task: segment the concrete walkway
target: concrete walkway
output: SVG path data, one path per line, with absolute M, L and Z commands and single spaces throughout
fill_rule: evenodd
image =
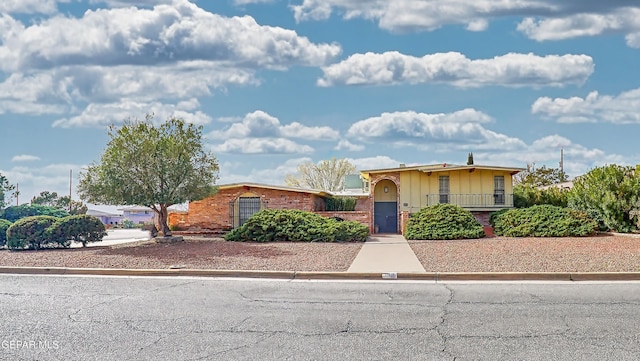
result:
M 365 273 L 374 272 L 387 273 L 391 272 L 400 273 L 427 273 L 405 239 L 402 235 L 394 234 L 376 234 L 369 237 L 352 263 L 347 272 L 358 273 Z

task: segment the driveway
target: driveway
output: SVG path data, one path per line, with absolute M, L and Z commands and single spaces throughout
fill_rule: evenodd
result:
M 119 244 L 135 242 L 143 240 L 150 240 L 150 232 L 139 229 L 112 229 L 107 231 L 107 235 L 103 238 L 102 242 L 88 243 L 87 246 L 90 247 L 110 246 Z M 75 248 L 82 247 L 82 244 L 74 242 L 70 247 Z

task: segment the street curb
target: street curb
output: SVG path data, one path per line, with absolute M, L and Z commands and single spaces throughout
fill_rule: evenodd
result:
M 640 272 L 515 272 L 438 272 L 416 273 L 376 273 L 293 271 L 269 271 L 235 270 L 183 269 L 126 269 L 90 268 L 39 267 L 0 267 L 0 274 L 58 275 L 91 275 L 114 276 L 178 276 L 233 278 L 255 278 L 301 280 L 383 280 L 387 281 L 400 280 L 432 281 L 437 282 L 462 281 L 601 281 L 640 281 Z

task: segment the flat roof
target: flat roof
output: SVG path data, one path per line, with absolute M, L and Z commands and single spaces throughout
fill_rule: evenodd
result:
M 220 190 L 242 187 L 248 187 L 278 190 L 305 193 L 313 194 L 321 196 L 332 196 L 334 195 L 330 192 L 314 189 L 310 189 L 294 187 L 277 185 L 271 185 L 258 183 L 245 182 L 241 183 L 234 183 L 221 185 L 217 186 Z
M 359 171 L 363 174 L 397 172 L 411 171 L 434 172 L 440 172 L 458 170 L 496 170 L 508 172 L 515 174 L 525 170 L 525 168 L 479 165 L 461 165 L 443 163 L 439 164 L 422 165 L 412 166 L 402 166 L 394 168 L 374 169 Z

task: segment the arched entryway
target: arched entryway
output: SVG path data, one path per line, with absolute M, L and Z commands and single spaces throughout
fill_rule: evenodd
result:
M 393 181 L 386 179 L 380 181 L 375 185 L 374 194 L 374 227 L 378 233 L 398 233 L 398 207 L 397 186 Z

